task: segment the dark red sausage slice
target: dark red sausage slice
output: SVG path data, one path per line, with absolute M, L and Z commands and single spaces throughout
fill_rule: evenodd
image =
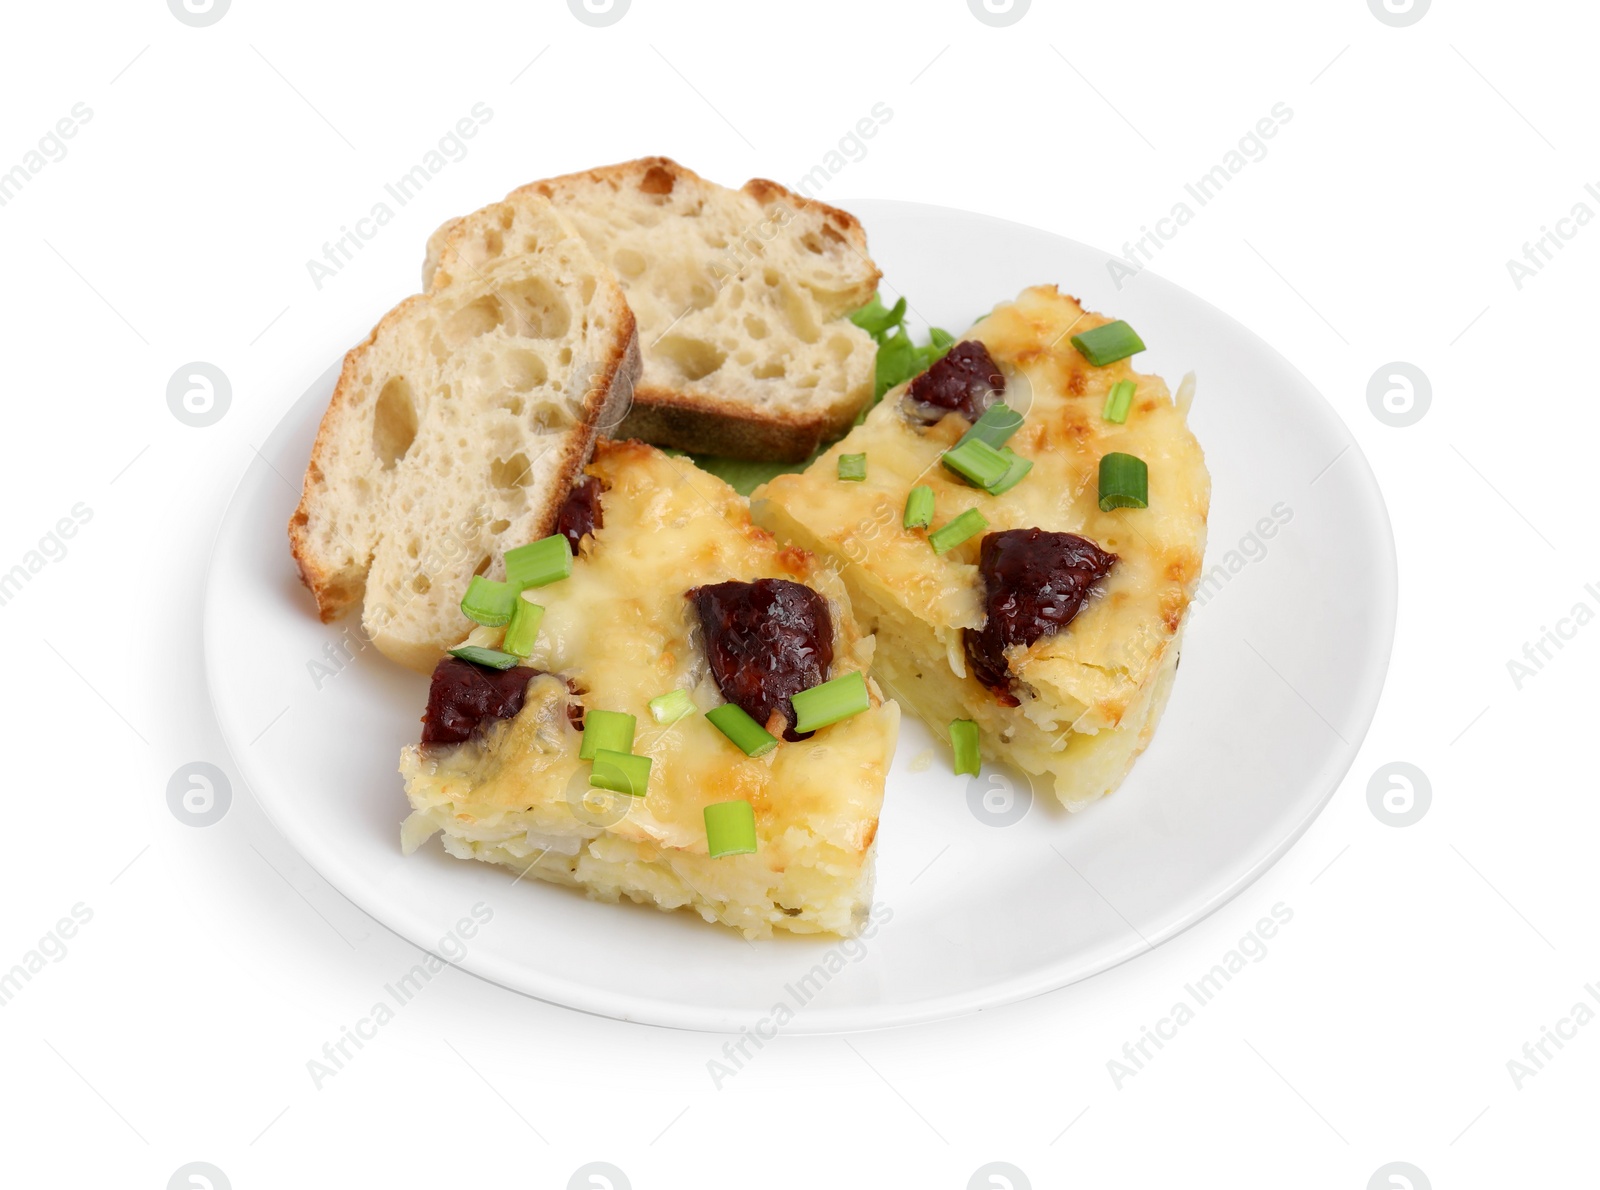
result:
M 1003 651 L 1011 645 L 1028 646 L 1069 626 L 1096 585 L 1119 559 L 1084 537 L 1032 528 L 1002 531 L 987 535 L 981 544 L 979 566 L 985 585 L 985 622 L 979 630 L 967 629 L 964 634 L 965 651 L 974 675 L 1006 705 L 1019 705 L 1010 691 L 1011 678 Z
M 964 341 L 957 344 L 940 360 L 913 381 L 908 392 L 907 409 L 911 416 L 928 424 L 935 422 L 947 412 L 958 412 L 974 423 L 1005 391 L 1006 384 L 1004 376 L 984 345 L 977 341 Z
M 421 738 L 422 744 L 454 744 L 467 740 L 484 720 L 513 718 L 523 707 L 528 682 L 542 671 L 520 666 L 502 670 L 481 666 L 453 657 L 447 657 L 437 665 L 432 678 Z
M 789 697 L 825 681 L 833 656 L 833 633 L 827 601 L 808 586 L 785 579 L 763 579 L 752 582 L 727 582 L 694 588 L 686 593 L 701 620 L 712 676 L 725 699 L 738 705 L 757 722 L 770 730 L 775 711 L 785 720 L 784 738 L 791 741 L 806 738 L 792 731 L 796 720 Z
M 582 538 L 604 525 L 600 498 L 602 485 L 597 477 L 586 476 L 574 484 L 558 515 L 557 532 L 567 537 L 574 555 L 578 554 Z

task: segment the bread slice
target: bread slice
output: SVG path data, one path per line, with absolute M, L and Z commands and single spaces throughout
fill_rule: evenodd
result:
M 844 433 L 872 396 L 876 350 L 871 338 L 847 319 L 875 293 L 880 273 L 867 254 L 865 232 L 855 217 L 758 178 L 735 191 L 708 181 L 668 158 L 652 157 L 533 183 L 516 193 L 549 196 L 577 228 L 592 251 L 618 274 L 638 321 L 645 369 L 630 411 L 617 434 L 686 450 L 749 459 L 802 461 L 823 443 Z M 453 227 L 446 223 L 430 243 L 423 284 L 438 288 L 440 252 Z
M 982 343 L 1005 380 L 1003 400 L 1024 418 L 1006 446 L 1033 464 L 1025 478 L 997 496 L 963 482 L 939 461 L 970 426 L 962 412 L 949 412 L 931 425 L 929 411 L 907 402 L 907 385 L 892 389 L 859 427 L 802 473 L 779 476 L 752 494 L 755 522 L 839 566 L 864 629 L 878 634 L 875 672 L 887 690 L 942 736 L 955 718 L 977 723 L 983 755 L 1045 779 L 1068 809 L 1076 810 L 1115 789 L 1152 736 L 1173 682 L 1187 613 L 1201 572 L 1211 485 L 1203 454 L 1186 420 L 1194 385 L 1182 384 L 1175 400 L 1160 377 L 1136 373 L 1127 360 L 1094 367 L 1072 346 L 1072 337 L 1109 321 L 1048 285 L 998 306 L 962 338 Z M 1058 630 L 1003 649 L 1011 688 L 999 691 L 981 679 L 971 646 L 994 608 L 985 567 L 986 541 L 1032 530 L 1089 541 L 1116 558 Z M 1097 476 L 1101 458 L 1111 452 L 1133 454 L 1148 466 L 1148 508 L 1099 508 Z M 921 484 L 933 489 L 935 530 L 970 509 L 983 516 L 986 529 L 940 555 L 930 546 L 927 529 L 902 527 L 908 493 Z M 1107 396 L 1119 380 L 1136 385 L 1124 423 L 1104 417 Z M 844 484 L 837 479 L 837 455 L 865 454 L 866 480 Z M 1029 592 L 1023 590 L 1011 605 L 1024 608 Z
M 774 932 L 854 934 L 867 919 L 873 882 L 874 839 L 899 723 L 899 710 L 867 676 L 869 708 L 752 759 L 704 717 L 724 701 L 697 606 L 686 594 L 703 585 L 773 580 L 806 587 L 827 602 L 830 660 L 820 671 L 827 680 L 869 670 L 875 642 L 861 632 L 838 574 L 752 525 L 746 503 L 732 488 L 690 464 L 638 442 L 601 442 L 587 471 L 601 486 L 598 528 L 584 538 L 570 577 L 525 593 L 546 609 L 526 667 L 493 674 L 452 658 L 434 682 L 461 681 L 463 706 L 473 687 L 510 689 L 514 702 L 478 703 L 476 726 L 456 719 L 447 740 L 408 746 L 399 763 L 412 811 L 400 833 L 407 854 L 437 833 L 451 856 L 507 865 L 522 875 L 584 889 L 593 898 L 683 908 L 760 938 Z M 579 757 L 585 717 L 601 710 L 636 716 L 632 752 L 652 761 L 643 797 L 591 789 L 590 764 Z M 712 858 L 702 815 L 708 804 L 742 800 L 753 807 L 757 852 Z M 695 708 L 682 718 L 662 725 L 651 716 L 649 700 L 670 691 L 686 691 Z M 468 642 L 491 649 L 503 643 L 504 628 L 476 628 Z M 770 618 L 753 626 L 758 640 L 783 640 L 786 629 Z M 775 711 L 766 724 L 781 735 Z
M 437 246 L 440 285 L 395 307 L 348 356 L 311 453 L 301 500 L 288 526 L 293 554 L 326 622 L 363 603 L 363 629 L 386 656 L 425 673 L 471 626 L 457 605 L 474 572 L 496 577 L 504 551 L 547 535 L 598 434 L 619 422 L 641 367 L 634 319 L 617 281 L 545 197 L 523 192 L 460 220 Z

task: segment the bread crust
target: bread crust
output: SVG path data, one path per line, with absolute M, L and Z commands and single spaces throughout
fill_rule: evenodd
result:
M 291 550 L 301 581 L 314 596 L 321 621 L 325 623 L 341 618 L 364 597 L 366 573 L 373 557 L 370 552 L 365 560 L 358 560 L 356 576 L 325 565 L 315 557 L 310 528 L 311 511 L 325 483 L 324 462 L 334 448 L 339 424 L 354 403 L 363 361 L 384 329 L 403 318 L 408 310 L 426 301 L 424 295 L 412 295 L 387 312 L 374 326 L 364 340 L 346 352 L 337 385 L 319 424 L 302 484 L 301 498 L 289 521 L 288 532 Z
M 325 464 L 336 445 L 342 424 L 355 404 L 366 357 L 385 330 L 405 318 L 410 311 L 430 300 L 426 293 L 405 298 L 380 319 L 363 341 L 346 353 L 336 388 L 321 421 L 305 473 L 300 500 L 288 523 L 288 538 L 299 576 L 316 601 L 319 618 L 325 623 L 340 619 L 363 601 L 372 552 L 344 567 L 333 566 L 318 557 L 311 531 L 311 516 L 326 487 Z M 581 418 L 564 440 L 555 461 L 558 480 L 546 490 L 544 506 L 537 517 L 540 537 L 553 533 L 562 501 L 588 460 L 602 426 L 615 426 L 624 419 L 643 366 L 633 310 L 619 300 L 614 311 L 617 321 L 616 348 L 598 364 L 588 389 Z M 441 262 L 454 252 L 464 220 L 455 220 L 442 240 Z M 416 665 L 432 665 L 418 658 Z
M 697 453 L 782 462 L 802 462 L 822 445 L 848 431 L 862 407 L 862 402 L 840 402 L 826 408 L 800 412 L 758 409 L 745 402 L 654 384 L 636 389 L 628 417 L 611 436 L 640 438 L 650 442 Z M 521 186 L 511 194 L 536 194 L 560 204 L 560 190 L 574 184 L 608 185 L 616 189 L 648 183 L 668 194 L 680 180 L 708 187 L 716 185 L 667 156 L 651 156 L 547 178 Z M 855 216 L 764 178 L 752 178 L 740 190 L 765 207 L 783 205 L 815 213 L 824 220 L 825 234 L 836 237 L 870 267 L 873 286 L 883 275 L 868 255 L 865 229 Z M 423 272 L 425 285 L 430 285 L 442 259 L 441 247 L 452 234 L 459 219 L 446 224 L 433 234 Z

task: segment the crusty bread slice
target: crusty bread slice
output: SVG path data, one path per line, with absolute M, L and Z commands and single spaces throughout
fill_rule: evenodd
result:
M 616 280 L 546 198 L 524 192 L 458 221 L 439 246 L 439 286 L 401 303 L 349 354 L 315 442 L 289 533 L 294 556 L 326 622 L 364 600 L 363 629 L 382 653 L 426 673 L 471 627 L 457 605 L 474 572 L 498 577 L 506 550 L 553 533 L 560 506 L 598 436 L 621 421 L 641 366 L 634 317 Z
M 533 183 L 517 192 L 549 196 L 576 227 L 592 251 L 618 274 L 638 321 L 645 370 L 630 411 L 616 435 L 708 454 L 798 462 L 847 429 L 872 396 L 876 350 L 872 339 L 847 319 L 874 294 L 881 273 L 867 255 L 865 231 L 853 216 L 758 178 L 735 191 L 708 181 L 668 158 L 652 157 Z M 440 253 L 454 226 L 446 223 L 430 243 L 423 285 L 438 288 Z

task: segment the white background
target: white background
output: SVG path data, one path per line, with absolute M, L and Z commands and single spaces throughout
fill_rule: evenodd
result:
M 1382 24 L 1364 3 L 1036 3 L 1013 27 L 985 27 L 960 0 L 789 5 L 641 0 L 613 27 L 586 27 L 558 0 L 467 0 L 445 5 L 238 0 L 216 25 L 187 28 L 160 1 L 8 5 L 3 43 L 0 170 L 10 169 L 80 102 L 93 116 L 0 212 L 8 392 L 0 571 L 11 568 L 81 502 L 93 516 L 0 612 L 8 668 L 9 844 L 0 870 L 0 969 L 20 960 L 79 902 L 94 916 L 0 1012 L 6 1184 L 160 1187 L 187 1161 L 213 1162 L 234 1186 L 561 1185 L 585 1162 L 613 1162 L 634 1186 L 963 1186 L 984 1162 L 1010 1161 L 1035 1185 L 1363 1187 L 1385 1162 L 1413 1162 L 1436 1187 L 1593 1184 L 1600 1021 L 1584 1027 L 1518 1088 L 1506 1066 L 1600 982 L 1592 913 L 1597 828 L 1594 663 L 1600 628 L 1586 626 L 1518 690 L 1506 663 L 1581 602 L 1600 611 L 1593 491 L 1597 221 L 1518 289 L 1505 264 L 1581 201 L 1600 214 L 1591 56 L 1600 24 L 1589 5 L 1441 2 L 1410 28 Z M 1280 101 L 1294 118 L 1160 253 L 1155 269 L 1231 313 L 1288 354 L 1342 414 L 1381 478 L 1400 545 L 1401 615 L 1393 667 L 1375 725 L 1339 795 L 1287 857 L 1235 902 L 1160 950 L 1082 985 L 977 1017 L 874 1035 L 780 1039 L 719 1091 L 706 1071 L 724 1038 L 626 1025 L 531 1001 L 450 970 L 320 1090 L 305 1065 L 418 956 L 332 891 L 277 836 L 242 786 L 215 827 L 181 825 L 165 805 L 168 776 L 195 759 L 230 768 L 200 681 L 197 610 L 210 539 L 233 483 L 288 404 L 416 282 L 423 241 L 437 223 L 537 177 L 659 151 L 731 185 L 757 173 L 792 185 L 880 101 L 894 116 L 820 194 L 917 199 L 999 215 L 1112 249 L 1139 234 Z M 1295 915 L 1257 962 L 1120 1089 L 1106 1066 L 1279 901 Z M 316 287 L 305 267 L 479 101 L 493 120 L 339 275 Z M 194 359 L 217 364 L 233 383 L 229 413 L 209 429 L 181 425 L 165 404 L 168 377 Z M 1397 830 L 1368 810 L 1367 778 L 1395 759 L 1426 771 L 1434 800 L 1420 823 Z M 1430 377 L 1433 405 L 1415 426 L 1391 428 L 1368 410 L 1368 379 L 1396 359 Z M 1039 278 L 1104 295 L 1105 279 Z

